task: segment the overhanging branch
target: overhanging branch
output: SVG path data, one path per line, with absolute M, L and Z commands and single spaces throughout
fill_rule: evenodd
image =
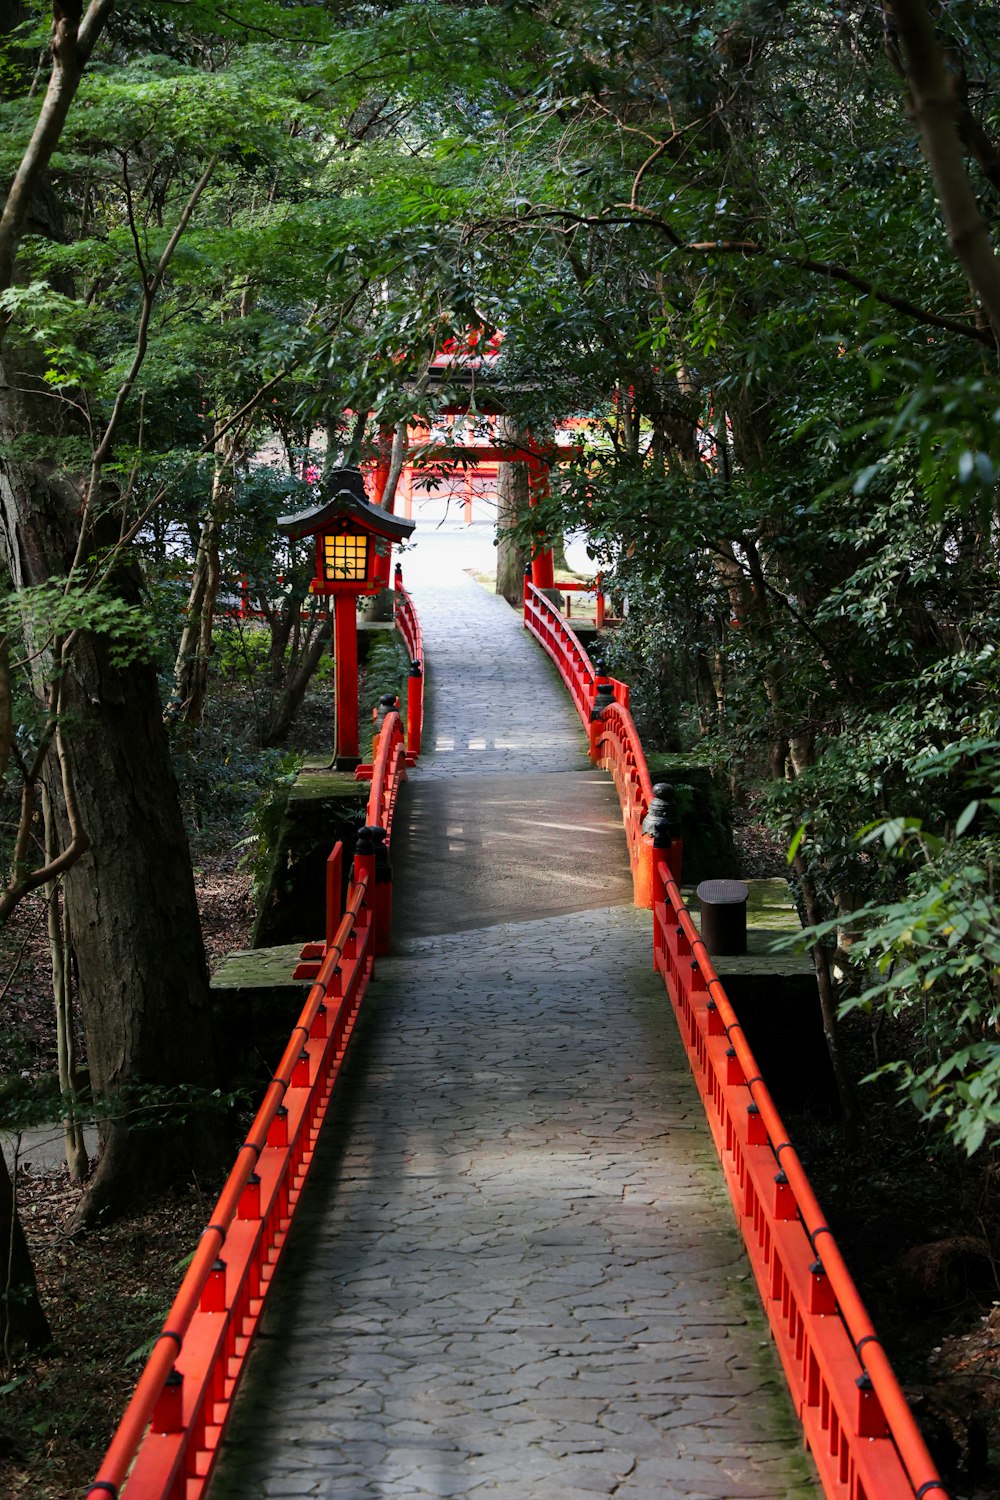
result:
M 973 340 L 993 350 L 997 348 L 997 339 L 991 330 L 978 327 L 974 323 L 940 314 L 882 289 L 869 279 L 838 263 L 787 254 L 778 249 L 751 241 L 733 241 L 721 240 L 685 242 L 668 221 L 651 212 L 640 209 L 596 215 L 582 215 L 566 209 L 534 208 L 505 220 L 484 221 L 477 227 L 518 228 L 533 223 L 561 222 L 574 228 L 635 227 L 646 225 L 657 230 L 667 238 L 674 249 L 687 254 L 709 253 L 769 258 L 776 264 L 850 285 L 881 303 L 925 326 L 935 327 L 960 337 Z

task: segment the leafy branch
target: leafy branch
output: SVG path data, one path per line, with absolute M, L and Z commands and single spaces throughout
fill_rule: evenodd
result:
M 748 240 L 717 240 L 685 241 L 669 222 L 652 211 L 630 204 L 627 212 L 580 214 L 568 209 L 533 207 L 513 216 L 478 221 L 466 231 L 467 236 L 479 231 L 517 230 L 527 225 L 543 222 L 562 222 L 573 228 L 633 227 L 647 225 L 665 235 L 674 249 L 687 255 L 717 254 L 767 258 L 776 266 L 785 266 L 848 285 L 921 324 L 938 328 L 995 350 L 997 342 L 994 332 L 964 321 L 938 313 L 884 290 L 871 280 L 836 262 L 789 254 Z
M 52 66 L 45 96 L 31 136 L 8 192 L 0 222 L 0 291 L 6 290 L 12 282 L 17 249 L 26 227 L 32 202 L 39 190 L 79 86 L 85 66 L 113 8 L 113 0 L 92 0 L 81 20 L 81 0 L 53 0 L 53 18 L 50 42 Z

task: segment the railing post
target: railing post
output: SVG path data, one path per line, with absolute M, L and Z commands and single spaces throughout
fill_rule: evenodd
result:
M 668 823 L 661 821 L 655 829 L 653 835 L 653 861 L 652 896 L 654 911 L 660 906 L 664 907 L 664 919 L 666 922 L 666 884 L 663 873 L 664 865 L 669 870 L 669 852 L 671 845 L 671 829 Z
M 634 898 L 636 906 L 652 908 L 657 898 L 658 868 L 662 852 L 669 850 L 673 837 L 675 813 L 674 790 L 668 783 L 658 783 L 653 788 L 653 799 L 648 808 L 642 824 L 642 834 L 634 880 Z M 659 882 L 659 899 L 663 900 L 664 888 Z
M 374 952 L 376 956 L 383 956 L 389 952 L 391 944 L 392 900 L 392 874 L 389 851 L 385 844 L 386 830 L 378 825 L 368 825 L 362 831 L 362 835 L 367 835 L 372 847 L 374 860 L 374 883 L 368 888 L 372 899 Z
M 365 907 L 370 916 L 373 909 L 375 886 L 375 846 L 369 827 L 362 827 L 357 836 L 354 860 L 354 882 L 359 885 L 363 879 L 367 881 Z
M 653 888 L 655 853 L 653 842 L 650 836 L 643 834 L 638 841 L 636 866 L 633 875 L 633 904 L 640 908 L 649 909 L 653 908 Z
M 373 711 L 373 729 L 372 758 L 373 764 L 377 757 L 382 728 L 387 715 L 398 708 L 398 699 L 394 694 L 389 693 L 381 695 L 377 706 Z
M 597 764 L 599 756 L 598 743 L 603 712 L 614 700 L 614 693 L 609 680 L 598 677 L 595 681 L 595 697 L 591 708 L 588 727 L 589 739 L 589 752 L 592 763 Z
M 183 1376 L 174 1366 L 167 1375 L 158 1401 L 152 1414 L 151 1429 L 155 1434 L 170 1435 L 183 1431 Z
M 589 757 L 592 764 L 597 764 L 598 758 L 598 743 L 602 718 L 602 711 L 598 709 L 595 702 L 591 707 L 588 725 L 589 747 Z
M 409 670 L 407 692 L 406 755 L 415 759 L 420 756 L 422 730 L 423 676 L 421 663 L 417 658 L 413 658 Z

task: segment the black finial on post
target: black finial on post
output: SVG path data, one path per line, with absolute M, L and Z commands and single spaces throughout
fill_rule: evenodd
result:
M 642 824 L 642 832 L 652 838 L 654 847 L 662 849 L 670 846 L 679 831 L 679 822 L 674 788 L 670 784 L 661 782 L 653 786 L 653 797 Z
M 615 701 L 614 688 L 608 680 L 597 680 L 595 684 L 595 696 L 591 711 L 591 719 L 599 718 L 602 712 L 609 707 Z

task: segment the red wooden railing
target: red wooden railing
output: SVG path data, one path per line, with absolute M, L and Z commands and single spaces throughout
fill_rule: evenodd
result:
M 607 619 L 606 608 L 606 600 L 602 587 L 601 573 L 598 573 L 593 581 L 572 582 L 560 581 L 556 583 L 555 588 L 561 594 L 566 594 L 565 607 L 567 620 L 572 617 L 571 595 L 576 592 L 593 595 L 595 603 L 595 615 L 594 624 L 598 630 L 604 628 Z
M 388 843 L 399 784 L 405 779 L 406 758 L 401 717 L 396 709 L 386 715 L 374 740 L 371 785 L 366 810 L 367 825 L 384 828 Z
M 401 565 L 397 563 L 395 570 L 395 621 L 397 630 L 402 638 L 411 662 L 408 680 L 406 726 L 406 762 L 412 766 L 420 754 L 424 711 L 424 655 L 421 626 L 411 599 L 403 586 Z
M 143 1500 L 197 1500 L 205 1491 L 242 1371 L 313 1157 L 319 1133 L 372 970 L 374 951 L 372 894 L 376 879 L 374 847 L 360 840 L 347 906 L 290 1039 L 126 1411 L 88 1495 Z
M 541 643 L 556 665 L 571 696 L 584 725 L 588 726 L 598 675 L 589 657 L 575 634 L 546 595 L 530 581 L 530 577 L 526 575 L 524 583 L 524 622 L 527 628 Z
M 327 860 L 325 940 L 304 945 L 294 977 L 314 980 L 305 1005 L 122 1420 L 87 1495 L 140 1500 L 199 1500 L 205 1493 L 245 1362 L 307 1175 L 327 1108 L 342 1067 L 376 957 L 389 949 L 392 908 L 391 869 L 388 856 L 396 798 L 409 759 L 398 711 L 385 714 L 373 750 L 365 828 L 359 834 L 346 910 L 340 916 L 342 847 L 338 841 Z M 420 620 L 405 594 L 406 640 L 423 665 Z
M 524 585 L 524 624 L 553 660 L 571 696 L 589 736 L 591 761 L 612 773 L 619 793 L 633 880 L 635 905 L 651 907 L 653 886 L 652 839 L 641 830 L 654 796 L 644 755 L 629 709 L 630 694 L 627 684 L 597 673 L 581 642 L 546 595 L 526 577 Z
M 634 722 L 628 709 L 617 700 L 602 709 L 597 701 L 588 726 L 592 761 L 612 775 L 619 795 L 632 873 L 635 904 L 647 908 L 652 906 L 653 886 L 653 839 L 641 829 L 653 799 L 651 780 Z
M 678 1020 L 792 1395 L 827 1495 L 859 1500 L 880 1500 L 945 1493 L 916 1424 L 744 1036 L 737 1017 L 686 908 L 663 850 L 657 850 L 654 875 L 654 962 L 664 980 Z
M 381 956 L 389 951 L 391 940 L 392 903 L 392 884 L 389 857 L 393 818 L 399 786 L 405 780 L 408 757 L 404 749 L 404 738 L 399 711 L 391 711 L 385 716 L 373 747 L 372 781 L 366 811 L 367 824 L 377 840 L 374 898 L 375 953 Z
M 946 1500 L 945 1489 L 745 1039 L 741 1026 L 680 894 L 680 840 L 660 849 L 640 827 L 654 795 L 641 743 L 617 683 L 595 679 L 593 699 L 586 718 L 574 693 L 574 700 L 589 730 L 592 758 L 612 773 L 622 804 L 638 904 L 652 905 L 654 960 L 671 1000 L 726 1178 L 738 1222 L 797 1411 L 829 1500 Z M 569 627 L 540 629 L 537 593 L 526 586 L 525 624 L 554 659 L 565 682 L 579 681 L 579 643 L 564 645 Z

